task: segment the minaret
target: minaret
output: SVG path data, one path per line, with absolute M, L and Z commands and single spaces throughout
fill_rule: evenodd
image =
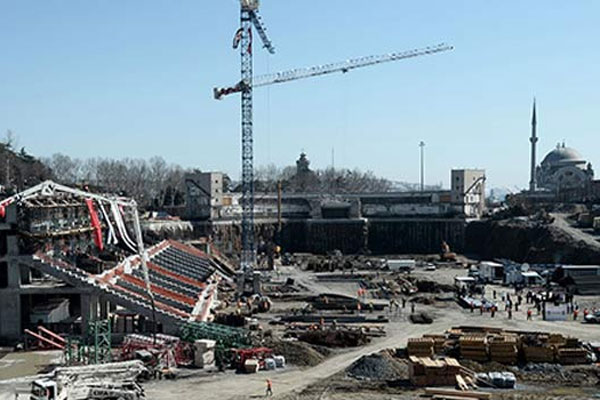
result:
M 530 192 L 535 192 L 536 188 L 536 178 L 535 174 L 536 166 L 536 144 L 538 140 L 536 133 L 537 120 L 536 117 L 536 103 L 534 97 L 533 104 L 533 108 L 531 126 L 532 133 L 530 138 L 531 146 L 531 156 L 530 177 L 529 188 Z

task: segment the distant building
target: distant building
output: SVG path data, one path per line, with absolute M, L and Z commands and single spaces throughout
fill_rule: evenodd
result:
M 219 210 L 223 205 L 223 180 L 224 174 L 220 172 L 193 172 L 185 175 L 186 195 L 186 218 L 191 219 L 202 219 L 217 218 L 219 215 Z
M 469 218 L 480 218 L 483 214 L 485 207 L 485 170 L 479 169 L 453 169 L 451 172 L 451 180 L 450 189 L 451 203 L 457 212 Z
M 536 177 L 538 188 L 555 192 L 559 192 L 570 189 L 584 189 L 589 187 L 594 177 L 594 173 L 591 163 L 587 162 L 575 149 L 567 147 L 562 143 L 557 145 L 557 147 L 548 153 L 536 170 Z
M 536 155 L 538 138 L 537 133 L 537 124 L 536 105 L 534 99 L 531 124 L 531 135 L 529 139 L 531 146 L 529 190 L 515 196 L 510 200 L 515 202 L 526 201 L 534 203 L 573 202 L 582 202 L 600 198 L 600 181 L 594 181 L 594 172 L 591 164 L 584 159 L 577 150 L 566 146 L 564 142 L 558 145 L 545 156 L 540 165 L 537 165 Z

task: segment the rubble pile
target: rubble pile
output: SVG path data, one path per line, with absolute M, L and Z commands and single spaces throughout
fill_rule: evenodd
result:
M 406 364 L 390 355 L 386 350 L 382 352 L 365 356 L 362 357 L 349 366 L 346 370 L 347 375 L 356 379 L 365 380 L 393 381 L 407 378 L 407 368 Z

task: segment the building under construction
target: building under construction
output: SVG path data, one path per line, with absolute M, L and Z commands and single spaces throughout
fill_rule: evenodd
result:
M 2 202 L 0 229 L 0 342 L 9 343 L 23 340 L 25 330 L 34 331 L 40 324 L 60 333 L 73 334 L 84 334 L 89 321 L 110 318 L 114 332 L 152 331 L 155 320 L 158 331 L 173 332 L 183 323 L 191 321 L 207 321 L 210 317 L 210 308 L 216 298 L 217 283 L 222 279 L 229 279 L 232 272 L 225 260 L 215 258 L 196 248 L 174 241 L 166 240 L 153 245 L 146 250 L 146 273 L 139 254 L 136 234 L 137 210 L 124 206 L 130 199 L 115 199 L 64 187 L 49 181 Z

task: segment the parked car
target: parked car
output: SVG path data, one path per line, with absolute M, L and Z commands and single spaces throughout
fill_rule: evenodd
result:
M 596 323 L 596 324 L 600 323 L 600 311 L 596 311 L 587 315 L 585 318 L 585 322 L 588 323 Z

